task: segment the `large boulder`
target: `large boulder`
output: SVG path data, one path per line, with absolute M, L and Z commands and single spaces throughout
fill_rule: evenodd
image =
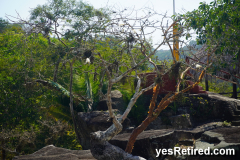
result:
M 219 120 L 223 121 L 227 120 L 228 121 L 232 121 L 232 117 L 234 116 L 234 110 L 236 110 L 237 104 L 235 99 L 229 98 L 216 93 L 208 92 L 208 94 L 186 94 L 185 97 L 185 103 L 179 105 L 178 103 L 177 108 L 177 114 L 190 114 L 193 126 L 194 125 L 198 125 L 202 123 L 205 123 L 209 121 Z
M 162 154 L 157 158 L 156 149 L 171 149 L 177 146 L 181 148 L 191 147 L 204 149 L 204 147 L 210 147 L 211 149 L 218 148 L 235 148 L 235 156 L 227 157 L 222 157 L 221 156 L 222 160 L 227 160 L 231 159 L 236 160 L 240 158 L 240 145 L 239 141 L 240 137 L 240 127 L 225 127 L 222 122 L 210 122 L 192 129 L 183 129 L 179 130 L 171 129 L 151 130 L 145 131 L 139 134 L 133 148 L 132 154 L 137 155 L 143 157 L 147 159 L 154 159 L 154 160 L 166 158 Z M 131 133 L 124 133 L 118 135 L 111 140 L 110 139 L 110 143 L 119 147 L 125 149 Z M 186 159 L 190 160 L 201 159 L 206 159 L 206 156 L 200 156 L 190 156 L 186 157 L 178 156 L 168 156 L 167 159 Z M 210 156 L 209 159 L 218 159 L 220 156 Z M 215 138 L 221 134 L 220 138 Z M 211 136 L 211 139 L 207 138 Z M 209 133 L 214 133 L 210 135 Z
M 158 117 L 154 120 L 154 121 L 150 123 L 148 127 L 147 126 L 146 130 L 154 130 L 165 129 L 169 129 L 174 127 L 172 125 L 168 125 L 163 122 L 160 116 Z
M 223 128 L 217 128 L 209 131 L 205 131 L 200 138 L 195 141 L 194 148 L 199 149 L 207 149 L 209 146 L 210 150 L 210 154 L 213 154 L 213 150 L 215 149 L 219 149 L 217 150 L 220 151 L 220 149 L 224 149 L 225 152 L 226 150 L 227 149 L 234 149 L 235 151 L 235 155 L 228 155 L 222 156 L 224 155 L 212 156 L 198 156 L 198 159 L 215 160 L 221 159 L 226 160 L 230 159 L 232 160 L 236 160 L 240 159 L 240 128 L 238 127 L 225 127 Z
M 74 160 L 96 160 L 92 155 L 90 151 L 91 150 L 71 150 L 63 148 L 52 146 L 54 145 L 49 145 L 29 155 L 17 156 L 14 157 L 13 160 L 65 160 L 69 159 Z
M 175 141 L 174 134 L 173 136 L 174 130 L 172 129 L 162 129 L 160 130 L 152 130 L 144 131 L 138 135 L 137 139 L 134 145 L 134 147 L 132 153 L 133 155 L 137 155 L 147 159 L 152 157 L 153 158 L 157 157 L 156 156 L 155 151 L 156 148 L 170 148 L 173 144 L 177 143 Z M 125 150 L 128 141 L 130 137 L 131 133 L 124 133 L 116 136 L 111 140 L 109 142 L 114 145 L 119 147 Z
M 122 115 L 125 110 L 127 106 L 124 101 L 123 98 L 123 97 L 122 93 L 118 90 L 115 90 L 111 91 L 112 107 L 113 109 L 117 109 L 119 110 Z M 96 110 L 100 111 L 104 111 L 108 110 L 107 101 L 107 100 L 105 97 L 103 100 L 99 101 L 98 106 L 97 104 Z
M 213 114 L 214 116 L 222 119 L 222 120 L 226 120 L 233 123 L 231 124 L 233 125 L 240 126 L 240 100 L 220 95 L 215 93 L 209 92 L 208 96 L 211 100 L 213 106 Z
M 182 94 L 172 103 L 164 110 L 161 113 L 157 119 L 148 126 L 146 130 L 155 129 L 167 129 L 171 128 L 180 129 L 191 128 L 205 123 L 217 121 L 224 121 L 231 122 L 231 124 L 236 126 L 240 126 L 240 100 L 235 99 L 226 97 L 216 93 L 208 92 L 208 94 Z M 148 106 L 151 100 L 148 98 L 149 103 L 145 105 Z M 162 96 L 158 100 L 158 104 L 161 100 Z
M 180 114 L 182 115 L 172 116 L 169 118 L 171 122 L 173 128 L 177 129 L 181 129 L 192 128 L 192 124 L 190 119 L 190 115 L 188 114 Z
M 90 133 L 98 131 L 104 131 L 110 127 L 113 123 L 109 117 L 109 112 L 107 111 L 94 111 L 90 112 L 79 112 L 77 118 L 77 126 L 78 126 L 81 139 L 81 144 L 84 150 L 85 149 L 90 149 Z M 128 118 L 124 120 L 123 127 L 123 131 L 127 130 L 130 124 L 130 120 Z M 121 115 L 120 115 L 118 110 L 113 110 L 117 118 L 120 118 Z
M 189 123 L 188 127 L 182 127 L 187 128 L 197 126 L 206 123 L 216 121 L 225 121 L 232 122 L 232 125 L 240 125 L 240 100 L 235 99 L 226 97 L 216 93 L 208 92 L 208 94 L 184 94 L 178 98 L 164 110 L 161 113 L 159 117 L 162 121 L 159 121 L 158 125 L 152 125 L 152 127 L 147 129 L 161 129 L 165 125 L 171 126 L 169 127 L 175 128 L 179 126 L 179 123 Z

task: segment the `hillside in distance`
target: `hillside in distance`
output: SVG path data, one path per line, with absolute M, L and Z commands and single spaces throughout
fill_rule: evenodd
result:
M 157 50 L 157 53 L 156 51 L 155 57 L 159 58 L 157 59 L 160 60 L 167 60 L 172 59 L 172 55 L 170 50 L 164 50 L 160 49 L 162 50 Z M 197 42 L 192 40 L 192 41 L 189 42 L 189 45 L 194 47 L 196 50 L 201 48 L 203 46 L 201 45 L 197 45 Z M 184 52 L 184 55 L 188 55 L 190 54 L 189 49 L 189 48 L 185 46 L 181 49 L 179 50 Z M 196 51 L 191 51 L 194 53 L 196 53 Z

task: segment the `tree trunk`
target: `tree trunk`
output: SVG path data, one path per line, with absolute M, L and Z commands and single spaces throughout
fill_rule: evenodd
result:
M 232 98 L 238 99 L 237 98 L 237 85 L 236 84 L 232 84 L 233 88 L 233 93 Z
M 61 57 L 59 57 L 55 66 L 54 74 L 53 79 L 54 82 L 57 82 L 57 78 L 58 70 L 61 59 Z
M 209 91 L 208 79 L 208 75 L 206 73 L 205 76 L 205 90 L 208 91 Z

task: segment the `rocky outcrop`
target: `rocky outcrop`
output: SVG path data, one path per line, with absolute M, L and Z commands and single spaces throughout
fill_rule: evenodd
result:
M 235 99 L 226 97 L 212 92 L 208 92 L 208 94 L 184 94 L 177 98 L 175 102 L 171 104 L 164 110 L 162 112 L 156 121 L 148 126 L 147 130 L 152 129 L 165 129 L 169 128 L 180 129 L 193 128 L 199 125 L 210 122 L 219 121 L 224 121 L 231 122 L 231 124 L 236 126 L 240 126 L 240 100 Z
M 237 106 L 240 106 L 240 101 L 235 99 L 226 97 L 216 93 L 208 92 L 208 94 L 191 94 L 187 95 L 188 100 L 189 104 L 188 102 L 186 105 L 188 111 L 192 116 L 193 123 L 197 124 L 202 123 L 207 121 L 217 120 L 215 119 L 224 121 L 227 120 L 228 122 L 232 121 L 235 114 L 234 110 L 235 111 L 237 110 Z M 180 107 L 180 108 L 184 108 L 185 107 Z
M 184 159 L 187 157 L 169 156 L 165 156 L 161 155 L 160 157 L 156 157 L 157 154 L 155 149 L 168 149 L 173 147 L 178 146 L 182 148 L 187 147 L 200 148 L 204 149 L 204 147 L 212 147 L 211 150 L 215 148 L 235 148 L 236 155 L 231 157 L 230 159 L 236 159 L 240 158 L 240 143 L 235 140 L 240 138 L 240 127 L 224 127 L 224 124 L 221 122 L 211 122 L 213 123 L 208 123 L 204 125 L 199 126 L 193 129 L 183 130 L 166 129 L 156 130 L 150 130 L 142 132 L 138 137 L 135 143 L 134 148 L 132 152 L 133 155 L 138 155 L 147 159 L 162 159 L 166 158 L 171 159 Z M 124 133 L 118 135 L 111 140 L 110 143 L 119 147 L 125 149 L 127 143 L 131 133 Z M 190 156 L 186 158 L 190 160 L 198 159 L 202 159 L 207 158 L 204 156 Z M 210 156 L 210 158 L 216 159 L 220 156 Z M 222 160 L 229 160 L 229 157 L 226 157 Z
M 211 98 L 214 106 L 214 115 L 218 115 L 219 116 L 224 115 L 221 117 L 224 117 L 226 121 L 227 120 L 233 123 L 231 124 L 233 125 L 240 126 L 240 100 L 223 96 L 215 93 L 209 92 L 208 97 Z
M 179 114 L 181 115 L 171 116 L 167 117 L 167 120 L 169 120 L 169 124 L 165 122 L 164 123 L 164 119 L 163 121 L 160 116 L 155 119 L 157 120 L 155 120 L 151 123 L 150 124 L 147 128 L 146 130 L 150 130 L 167 129 L 183 129 L 192 128 L 193 126 L 191 121 L 190 116 L 189 114 Z M 166 122 L 166 118 L 165 116 L 165 120 Z
M 115 91 L 111 91 L 112 107 L 114 109 L 115 109 L 119 110 L 120 114 L 124 114 L 123 113 L 125 110 L 127 106 L 124 101 L 123 98 L 123 96 L 121 92 L 117 90 L 113 90 Z M 100 101 L 99 102 L 96 108 L 96 110 L 101 111 L 107 111 L 108 109 L 107 102 L 106 98 Z
M 74 160 L 96 160 L 92 155 L 90 151 L 91 150 L 71 150 L 58 147 L 56 147 L 52 145 L 49 145 L 37 151 L 32 154 L 28 155 L 18 156 L 14 157 L 13 160 L 65 160 L 69 159 Z
M 79 129 L 81 140 L 81 144 L 83 147 L 83 149 L 90 149 L 90 133 L 98 131 L 104 131 L 108 128 L 113 124 L 111 120 L 110 118 L 109 120 L 109 112 L 107 111 L 94 111 L 90 112 L 79 112 L 77 118 L 77 124 Z M 130 124 L 130 120 L 128 119 L 126 119 L 123 124 L 123 131 L 127 130 Z M 121 115 L 120 115 L 118 110 L 113 110 L 116 115 L 117 118 L 120 118 Z
M 176 102 L 167 107 L 154 122 L 149 125 L 146 131 L 142 132 L 137 138 L 132 153 L 134 155 L 143 157 L 149 160 L 165 159 L 172 160 L 181 159 L 196 160 L 194 159 L 203 160 L 219 160 L 217 159 L 226 160 L 230 159 L 235 160 L 240 159 L 240 127 L 233 127 L 230 123 L 222 122 L 211 122 L 217 120 L 222 121 L 226 120 L 234 125 L 240 123 L 240 101 L 235 99 L 229 98 L 210 92 L 207 94 L 187 94 L 177 99 Z M 94 111 L 86 113 L 79 112 L 77 118 L 78 127 L 82 140 L 81 144 L 85 150 L 90 148 L 96 159 L 117 159 L 121 160 L 121 156 L 130 157 L 132 156 L 125 153 L 123 153 L 129 139 L 133 127 L 129 127 L 131 121 L 127 118 L 123 124 L 123 132 L 113 138 L 110 142 L 102 143 L 94 142 L 90 143 L 90 133 L 98 131 L 103 131 L 112 125 L 111 119 L 109 119 L 109 113 L 106 111 Z M 48 160 L 57 159 L 80 159 L 94 159 L 89 150 L 79 151 L 73 151 L 52 146 L 47 146 L 42 149 L 30 155 L 14 157 L 14 159 L 28 160 L 33 159 L 44 159 Z M 178 146 L 182 149 L 190 147 L 198 149 L 202 149 L 210 147 L 211 152 L 215 149 L 230 148 L 234 148 L 236 156 L 202 156 L 198 155 L 194 156 L 172 156 L 164 156 L 156 157 L 157 154 L 155 149 L 166 149 L 175 147 Z M 113 110 L 117 117 L 121 116 L 119 110 Z M 112 154 L 101 154 L 104 152 L 110 153 Z
M 188 155 L 182 156 L 177 156 L 174 158 L 181 159 L 187 159 L 192 160 L 190 159 L 209 160 L 220 160 L 218 159 L 225 160 L 230 160 L 228 159 L 234 160 L 238 160 L 240 157 L 240 128 L 238 127 L 225 127 L 223 128 L 217 128 L 209 131 L 205 131 L 201 136 L 199 139 L 195 140 L 195 142 L 193 146 L 194 149 L 209 149 L 209 156 L 205 155 L 187 156 Z M 219 152 L 222 149 L 224 149 L 222 153 L 224 152 L 228 152 L 228 155 L 213 155 L 216 148 Z M 230 149 L 234 149 L 234 151 L 232 150 L 230 154 L 230 151 L 226 151 L 226 149 Z
M 193 160 L 220 160 L 238 160 L 240 157 L 240 127 L 224 127 L 224 124 L 221 122 L 216 122 L 212 123 L 208 123 L 204 125 L 188 130 L 176 130 L 172 129 L 152 130 L 142 132 L 138 137 L 135 143 L 132 155 L 142 156 L 135 159 L 141 159 L 145 158 L 149 160 L 159 160 L 157 159 L 172 160 L 184 159 Z M 127 143 L 131 133 L 122 133 L 113 138 L 110 142 L 99 143 L 95 141 L 92 141 L 91 146 L 91 152 L 88 150 L 72 150 L 56 147 L 52 145 L 47 146 L 36 152 L 32 154 L 28 155 L 21 156 L 17 156 L 12 160 L 63 160 L 67 159 L 78 160 L 93 160 L 97 159 L 102 160 L 108 159 L 109 160 L 122 160 L 125 158 L 133 158 L 135 157 L 124 152 Z M 194 156 L 180 155 L 165 155 L 167 156 L 160 155 L 160 157 L 156 157 L 157 154 L 155 149 L 168 149 L 174 147 L 180 147 L 181 149 L 191 147 L 194 149 L 205 149 L 210 147 L 210 154 L 215 149 L 235 149 L 235 155 L 221 156 L 210 156 L 198 155 Z M 92 155 L 92 152 L 96 156 L 95 159 Z M 106 152 L 110 154 L 103 154 L 103 152 Z
M 222 96 L 221 95 L 209 92 L 208 94 L 185 94 L 184 97 L 178 97 L 175 103 L 171 104 L 167 109 L 163 111 L 159 117 L 153 123 L 148 126 L 147 130 L 143 132 L 137 137 L 132 154 L 140 156 L 149 159 L 162 159 L 166 158 L 171 159 L 206 159 L 207 157 L 198 155 L 189 157 L 183 156 L 166 156 L 156 157 L 156 149 L 165 149 L 172 148 L 176 146 L 197 148 L 212 147 L 213 150 L 215 146 L 226 148 L 234 146 L 236 149 L 237 155 L 230 159 L 239 159 L 239 145 L 237 141 L 233 143 L 227 142 L 226 139 L 235 139 L 237 134 L 240 134 L 240 127 L 230 127 L 230 123 L 222 122 L 216 122 L 217 120 L 222 121 L 227 121 L 229 122 L 238 120 L 239 116 L 238 115 L 240 107 L 240 101 Z M 110 143 L 123 149 L 125 149 L 131 133 L 122 133 L 113 138 Z M 223 133 L 216 133 L 220 127 L 227 133 L 226 136 L 219 136 Z M 213 136 L 212 140 L 206 142 L 206 136 L 209 132 Z M 231 129 L 235 134 L 230 134 L 226 131 Z M 212 156 L 209 158 L 219 159 L 219 156 Z M 216 136 L 224 137 L 221 139 L 216 139 Z M 230 157 L 221 157 L 222 159 L 226 160 Z
M 137 155 L 143 157 L 147 159 L 151 157 L 156 158 L 155 149 L 159 147 L 165 148 L 169 148 L 174 144 L 175 140 L 173 138 L 174 129 L 163 129 L 161 130 L 153 130 L 145 131 L 138 135 L 137 139 L 134 145 L 134 147 L 132 153 L 133 155 Z M 111 140 L 109 142 L 114 145 L 119 147 L 125 150 L 125 148 L 129 139 L 131 133 L 124 133 L 118 135 Z

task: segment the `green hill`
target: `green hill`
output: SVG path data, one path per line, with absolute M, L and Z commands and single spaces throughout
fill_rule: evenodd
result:
M 172 59 L 172 55 L 170 50 L 164 50 L 160 49 L 162 50 L 157 50 L 155 57 L 156 57 L 160 60 L 165 60 Z M 201 45 L 197 45 L 196 41 L 190 41 L 189 44 L 190 46 L 194 46 L 195 49 L 199 49 L 203 46 Z M 182 49 L 183 52 L 184 50 L 184 55 L 189 55 L 189 50 L 185 45 Z M 196 51 L 193 51 L 194 54 Z

